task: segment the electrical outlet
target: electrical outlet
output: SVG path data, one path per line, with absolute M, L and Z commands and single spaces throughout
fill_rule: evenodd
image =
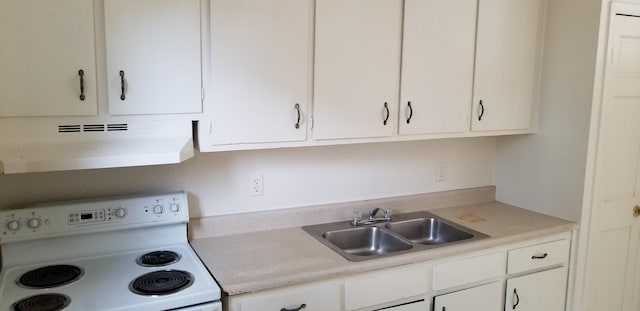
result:
M 263 175 L 257 175 L 252 178 L 251 181 L 250 195 L 253 196 L 260 196 L 264 195 L 264 180 Z
M 444 162 L 438 162 L 436 165 L 436 176 L 435 180 L 438 181 L 446 181 L 447 177 L 447 164 Z

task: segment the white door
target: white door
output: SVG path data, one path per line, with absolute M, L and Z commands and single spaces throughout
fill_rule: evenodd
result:
M 309 108 L 311 72 L 312 1 L 308 0 L 213 0 L 211 10 L 212 51 L 211 57 L 213 79 L 206 109 L 212 117 L 212 130 L 211 143 L 216 144 L 249 143 L 295 141 L 305 140 L 308 126 L 307 119 Z
M 391 136 L 395 133 L 397 116 L 399 87 L 402 16 L 403 0 L 316 0 L 314 88 L 313 138 L 318 139 L 381 137 Z
M 634 208 L 640 210 L 640 38 L 640 7 L 614 5 L 610 22 L 608 47 L 597 157 L 593 205 L 591 218 L 589 244 L 589 257 L 587 261 L 587 294 L 588 310 L 627 311 L 635 311 L 640 310 L 639 264 L 640 218 L 634 216 Z
M 567 278 L 568 267 L 562 267 L 554 269 L 522 276 L 507 280 L 505 307 L 504 311 L 564 311 L 565 309 Z M 596 309 L 604 311 L 608 309 Z
M 124 114 L 196 113 L 202 111 L 201 54 L 201 31 L 200 0 L 105 0 L 105 23 L 107 58 L 107 71 L 109 114 Z
M 500 311 L 502 308 L 502 282 L 495 282 L 490 284 L 476 287 L 448 294 L 437 296 L 434 299 L 434 311 L 470 311 L 474 310 L 491 311 Z
M 58 116 L 97 115 L 97 95 L 96 82 L 93 2 L 84 0 L 0 0 L 0 116 Z
M 404 10 L 401 91 L 399 121 L 399 133 L 404 135 L 409 134 L 425 134 L 463 132 L 469 129 L 469 119 L 472 97 L 477 5 L 477 0 L 406 0 Z
M 542 15 L 544 0 L 479 0 L 474 95 L 472 118 L 472 131 L 508 130 L 527 129 L 531 127 L 531 114 L 536 92 L 539 44 L 541 36 Z

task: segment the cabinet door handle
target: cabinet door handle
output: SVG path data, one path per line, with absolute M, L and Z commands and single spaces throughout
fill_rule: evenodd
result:
M 442 308 L 442 311 L 446 311 L 446 307 L 444 305 Z
M 478 117 L 478 121 L 481 121 L 485 111 L 484 107 L 483 102 L 481 99 L 479 102 L 480 110 L 481 108 L 480 113 Z
M 545 253 L 541 255 L 535 255 L 530 258 L 534 259 L 543 259 L 547 257 L 548 255 L 548 253 Z
M 84 89 L 84 72 L 81 68 L 78 72 L 80 79 L 80 93 L 79 98 L 82 102 L 83 101 L 85 100 Z
M 300 123 L 301 115 L 300 106 L 297 102 L 294 106 L 297 112 L 297 120 L 295 124 L 295 128 L 298 129 L 300 128 Z
M 390 113 L 387 102 L 385 102 L 384 105 L 385 113 L 385 117 L 382 124 L 386 126 L 390 116 Z
M 407 124 L 410 124 L 411 119 L 413 115 L 413 110 L 410 100 L 407 105 L 408 105 L 409 111 L 409 115 L 406 121 Z
M 514 294 L 514 296 L 516 300 L 512 307 L 513 310 L 515 310 L 517 306 L 518 306 L 520 301 L 519 296 L 517 292 L 517 290 L 515 287 L 513 292 Z
M 120 77 L 121 87 L 121 92 L 120 99 L 124 101 L 126 97 L 125 96 L 125 73 L 122 69 L 119 73 Z
M 281 308 L 280 311 L 299 311 L 305 308 L 306 308 L 306 304 L 302 303 L 304 304 L 302 304 L 297 308 L 289 309 L 285 308 Z

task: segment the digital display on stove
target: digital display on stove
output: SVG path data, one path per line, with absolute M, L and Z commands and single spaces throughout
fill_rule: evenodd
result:
M 84 220 L 88 220 L 93 218 L 93 214 L 91 213 L 82 213 L 81 215 L 81 219 Z

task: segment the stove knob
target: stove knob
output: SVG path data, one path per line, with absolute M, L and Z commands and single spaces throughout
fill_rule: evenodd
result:
M 159 214 L 163 213 L 163 207 L 160 205 L 155 205 L 153 208 L 154 213 Z
M 20 228 L 20 224 L 19 221 L 15 220 L 12 220 L 8 222 L 7 227 L 9 230 L 14 231 L 18 230 Z
M 169 207 L 170 211 L 173 212 L 177 212 L 181 209 L 180 208 L 179 204 L 175 203 L 172 203 Z
M 119 218 L 122 218 L 126 216 L 127 214 L 127 213 L 126 209 L 122 208 L 117 208 L 115 211 L 115 216 Z
M 38 228 L 40 225 L 40 220 L 37 218 L 32 218 L 28 220 L 27 225 L 31 228 Z

